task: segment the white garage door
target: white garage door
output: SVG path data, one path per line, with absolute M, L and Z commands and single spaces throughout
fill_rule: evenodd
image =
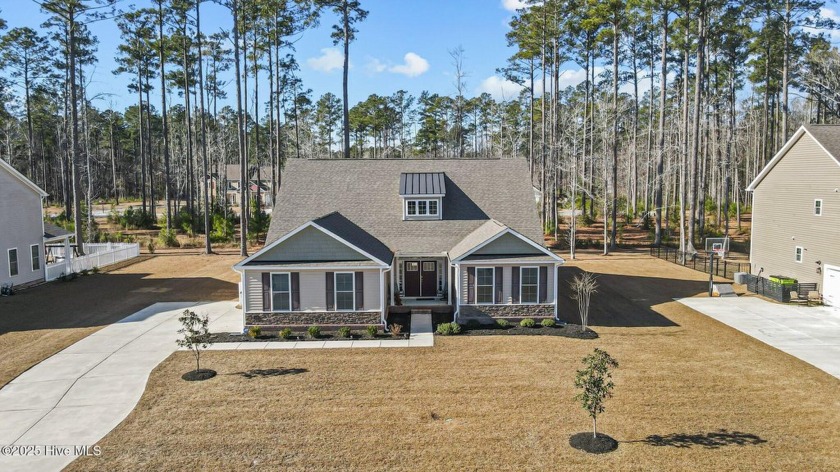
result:
M 836 307 L 840 307 L 840 267 L 826 265 L 825 268 L 823 286 L 823 297 L 826 304 Z

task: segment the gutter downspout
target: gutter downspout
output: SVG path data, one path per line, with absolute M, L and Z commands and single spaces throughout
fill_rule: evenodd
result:
M 385 292 L 385 278 L 384 276 L 385 272 L 391 272 L 391 278 L 393 281 L 393 273 L 390 267 L 388 269 L 384 269 L 380 268 L 380 279 L 381 301 L 382 304 L 381 309 L 381 320 L 383 324 L 387 327 L 386 313 L 388 308 L 387 307 L 387 298 Z M 393 287 L 391 290 L 392 298 L 393 296 Z
M 559 286 L 558 282 L 559 278 L 559 269 L 560 263 L 555 262 L 554 267 L 555 267 L 554 282 L 554 315 L 555 321 L 559 321 L 558 310 L 559 290 Z
M 456 308 L 453 317 L 453 322 L 457 322 L 460 310 L 461 292 L 461 272 L 460 263 L 455 263 L 456 275 L 456 289 L 457 291 L 455 296 L 456 298 Z

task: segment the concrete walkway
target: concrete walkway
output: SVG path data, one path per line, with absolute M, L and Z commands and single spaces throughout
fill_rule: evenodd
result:
M 100 330 L 36 365 L 0 389 L 0 446 L 37 446 L 29 455 L 11 454 L 4 448 L 0 453 L 0 471 L 59 471 L 82 453 L 72 446 L 92 446 L 114 428 L 133 410 L 143 393 L 150 373 L 161 362 L 177 350 L 178 316 L 187 308 L 210 318 L 210 329 L 214 332 L 238 332 L 241 326 L 241 311 L 235 307 L 235 302 L 198 303 L 194 302 L 170 302 L 155 304 Z M 410 347 L 430 347 L 434 344 L 431 315 L 414 315 L 412 321 L 410 338 L 406 340 L 374 340 L 317 342 L 233 343 L 215 344 L 212 349 L 264 349 Z M 70 448 L 50 448 L 46 446 L 66 446 Z
M 840 379 L 840 310 L 827 307 L 811 307 L 777 304 L 754 297 L 739 297 L 737 298 L 690 298 L 676 299 L 681 303 L 778 349 L 802 360 Z
M 0 471 L 43 471 L 60 470 L 80 455 L 72 446 L 92 446 L 114 428 L 133 410 L 143 393 L 150 372 L 177 349 L 178 316 L 187 308 L 209 316 L 212 323 L 241 316 L 234 302 L 201 303 L 191 302 L 156 303 L 85 338 L 31 368 L 0 389 L 0 445 L 21 445 L 40 446 L 28 456 L 0 454 Z M 45 446 L 70 446 L 69 450 L 52 448 L 48 450 Z

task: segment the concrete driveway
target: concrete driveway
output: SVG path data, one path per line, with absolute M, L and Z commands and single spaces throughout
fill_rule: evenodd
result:
M 235 308 L 236 302 L 197 303 L 193 302 L 167 302 L 155 304 L 96 332 L 31 368 L 0 389 L 0 446 L 37 446 L 23 454 L 5 447 L 0 452 L 0 471 L 43 471 L 60 470 L 84 452 L 73 446 L 92 446 L 123 420 L 134 408 L 142 395 L 150 372 L 177 349 L 178 315 L 187 307 L 201 315 L 208 314 L 213 331 L 233 331 L 240 322 L 240 311 Z M 60 448 L 46 446 L 66 446 Z
M 802 360 L 840 379 L 840 309 L 828 307 L 811 307 L 777 304 L 754 297 L 730 298 L 690 298 L 676 299 L 681 303 L 778 349 Z

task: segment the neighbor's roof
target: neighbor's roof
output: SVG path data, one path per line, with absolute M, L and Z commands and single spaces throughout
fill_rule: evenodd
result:
M 65 237 L 75 235 L 71 232 L 51 223 L 45 222 L 44 225 L 44 239 L 48 240 L 64 238 Z
M 435 173 L 402 173 L 400 176 L 400 196 L 431 195 L 443 195 L 446 193 L 445 184 L 445 174 L 440 171 Z
M 37 193 L 42 197 L 46 197 L 49 195 L 34 183 L 19 172 L 10 164 L 1 158 L 0 159 L 0 168 L 6 171 L 13 177 L 19 180 L 25 185 L 32 190 Z
M 228 181 L 240 181 L 240 166 L 237 164 L 229 164 L 225 166 L 225 176 Z M 270 166 L 262 166 L 260 169 L 260 176 L 261 180 L 271 180 L 272 170 Z M 257 175 L 257 166 L 251 166 L 249 179 L 255 179 Z
M 283 183 L 279 190 L 267 241 L 273 241 L 307 222 L 335 212 L 386 246 L 390 253 L 402 252 L 440 254 L 452 250 L 461 241 L 491 219 L 516 231 L 542 245 L 542 238 L 527 163 L 524 159 L 348 159 L 316 160 L 289 159 L 285 166 Z M 443 174 L 446 194 L 443 198 L 442 220 L 404 221 L 399 182 L 403 173 Z
M 746 191 L 753 191 L 787 153 L 794 144 L 799 141 L 804 134 L 811 136 L 824 151 L 840 166 L 840 125 L 817 124 L 807 124 L 799 128 L 786 143 L 768 163 L 748 186 Z

